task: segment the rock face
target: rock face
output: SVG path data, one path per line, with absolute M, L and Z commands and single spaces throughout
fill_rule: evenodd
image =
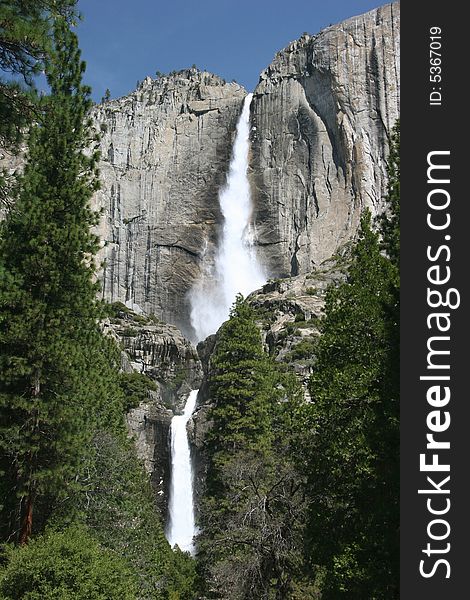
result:
M 395 2 L 328 28 L 314 36 L 305 35 L 277 54 L 271 65 L 262 73 L 250 108 L 252 122 L 250 172 L 254 204 L 253 225 L 261 259 L 270 277 L 283 277 L 309 273 L 355 233 L 361 210 L 367 205 L 375 214 L 383 209 L 389 134 L 399 112 L 399 4 Z M 108 300 L 125 302 L 176 326 L 191 340 L 195 336 L 190 323 L 189 292 L 204 273 L 210 272 L 220 237 L 222 221 L 218 199 L 219 188 L 225 184 L 236 126 L 247 91 L 235 83 L 227 83 L 210 73 L 189 69 L 153 80 L 147 77 L 131 95 L 95 106 L 92 117 L 102 134 L 100 170 L 103 188 L 94 197 L 95 206 L 105 210 L 98 233 L 105 244 L 99 258 L 104 261 L 103 296 Z M 0 158 L 0 165 L 12 171 L 19 166 L 13 157 Z
M 323 314 L 326 292 L 329 286 L 345 281 L 348 259 L 338 255 L 333 259 L 326 261 L 311 273 L 279 280 L 273 280 L 264 285 L 262 289 L 250 295 L 248 301 L 259 316 L 258 323 L 267 351 L 277 361 L 289 365 L 289 370 L 295 374 L 302 386 L 306 400 L 310 400 L 308 384 L 315 360 L 315 348 L 319 335 L 319 319 Z M 343 246 L 342 250 L 346 255 L 348 248 Z
M 252 102 L 252 187 L 255 204 L 254 220 L 263 261 L 271 275 L 282 277 L 308 272 L 327 258 L 356 231 L 361 210 L 367 206 L 375 213 L 382 211 L 386 180 L 386 162 L 389 134 L 399 115 L 399 3 L 393 3 L 330 27 L 315 36 L 305 35 L 277 54 L 273 62 L 262 74 Z
M 191 69 L 154 80 L 147 77 L 131 95 L 95 107 L 93 117 L 98 129 L 102 131 L 100 170 L 103 188 L 95 196 L 96 206 L 105 210 L 99 233 L 106 244 L 100 256 L 105 262 L 103 277 L 103 295 L 108 300 L 136 304 L 143 310 L 177 326 L 188 336 L 192 334 L 189 319 L 188 292 L 200 275 L 204 257 L 212 257 L 218 240 L 221 217 L 218 200 L 218 190 L 225 182 L 234 134 L 246 91 L 238 84 L 226 82 L 212 74 Z
M 135 440 L 138 455 L 150 476 L 162 515 L 166 516 L 170 478 L 170 456 L 169 433 L 172 416 L 180 412 L 191 389 L 198 388 L 202 379 L 202 367 L 195 348 L 183 336 L 176 327 L 159 322 L 152 316 L 137 315 L 122 305 L 106 325 L 109 334 L 119 341 L 123 350 L 122 355 L 122 367 L 125 372 L 137 371 L 146 375 L 156 383 L 157 391 L 149 391 L 148 398 L 128 413 L 127 419 L 130 431 Z

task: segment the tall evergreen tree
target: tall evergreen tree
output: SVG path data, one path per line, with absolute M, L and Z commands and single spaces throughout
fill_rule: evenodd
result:
M 399 517 L 398 498 L 399 476 L 399 303 L 399 131 L 398 127 L 394 130 L 389 169 L 389 213 L 382 220 L 382 242 L 372 230 L 370 214 L 363 214 L 358 240 L 355 245 L 347 281 L 338 287 L 328 290 L 321 336 L 317 349 L 317 362 L 310 383 L 313 404 L 305 408 L 305 429 L 314 432 L 307 440 L 308 455 L 310 515 L 309 529 L 311 561 L 319 567 L 323 578 L 323 596 L 326 600 L 344 598 L 366 598 L 373 600 L 398 598 L 398 533 Z
M 238 296 L 230 314 L 230 318 L 221 329 L 215 352 L 211 360 L 210 394 L 215 406 L 211 412 L 214 425 L 209 435 L 210 443 L 214 454 L 223 457 L 241 449 L 255 449 L 260 451 L 270 446 L 270 399 L 274 393 L 269 381 L 270 364 L 263 349 L 259 330 L 256 325 L 252 308 L 244 301 L 242 296 Z
M 59 6 L 64 2 L 49 2 L 55 7 L 54 36 L 46 71 L 51 93 L 38 104 L 37 122 L 29 137 L 28 160 L 22 178 L 17 182 L 15 204 L 0 229 L 0 532 L 2 539 L 23 544 L 47 525 L 54 532 L 20 549 L 5 551 L 2 584 L 21 594 L 18 583 L 24 563 L 43 553 L 51 554 L 43 570 L 39 560 L 27 567 L 22 582 L 55 596 L 70 589 L 89 598 L 101 596 L 93 587 L 106 586 L 110 555 L 133 574 L 110 597 L 124 597 L 124 591 L 138 582 L 139 598 L 187 600 L 192 599 L 193 561 L 187 555 L 172 552 L 165 539 L 146 476 L 124 429 L 125 400 L 122 389 L 144 393 L 131 377 L 118 376 L 121 352 L 100 332 L 99 321 L 103 315 L 96 296 L 95 254 L 100 244 L 91 231 L 98 217 L 90 208 L 90 198 L 98 186 L 97 153 L 93 151 L 94 135 L 87 115 L 91 105 L 88 88 L 82 85 L 83 66 L 76 38 Z M 74 560 L 61 562 L 62 542 L 79 523 L 88 525 L 94 545 L 98 539 L 104 549 L 103 562 L 90 554 L 94 583 L 75 566 L 81 561 L 80 544 L 89 543 L 84 535 L 64 549 Z M 56 554 L 49 541 L 60 540 Z M 28 548 L 40 549 L 39 555 L 26 553 Z
M 213 426 L 208 435 L 207 452 L 210 464 L 201 518 L 203 530 L 199 542 L 199 556 L 205 594 L 212 598 L 251 599 L 288 598 L 299 563 L 302 522 L 300 516 L 304 510 L 302 485 L 291 461 L 290 435 L 293 411 L 299 399 L 299 388 L 295 380 L 284 373 L 264 351 L 260 333 L 255 320 L 255 311 L 239 296 L 228 320 L 221 329 L 211 361 L 209 388 L 213 408 L 209 411 Z
M 59 12 L 69 17 L 73 16 L 76 0 L 1 0 L 0 5 L 0 147 L 16 152 L 25 130 L 38 115 L 37 97 L 34 92 L 34 78 L 44 67 L 52 46 L 51 41 L 51 11 Z M 0 203 L 7 203 L 11 182 L 5 173 L 0 173 Z M 2 73 L 8 77 L 2 77 Z
M 1 228 L 0 239 L 0 457 L 6 488 L 2 495 L 7 497 L 3 510 L 4 536 L 16 536 L 22 544 L 26 542 L 32 533 L 34 506 L 48 495 L 58 495 L 74 478 L 77 467 L 88 448 L 92 421 L 103 417 L 107 398 L 120 392 L 113 382 L 112 364 L 104 358 L 107 346 L 98 329 L 99 309 L 95 299 L 97 288 L 94 275 L 94 255 L 98 248 L 98 239 L 89 231 L 98 218 L 88 205 L 92 194 L 97 188 L 97 152 L 84 152 L 93 143 L 87 112 L 90 108 L 89 89 L 81 83 L 85 66 L 81 60 L 76 36 L 72 33 L 66 19 L 57 15 L 54 26 L 54 50 L 46 71 L 51 93 L 41 104 L 41 120 L 31 133 L 28 159 L 14 208 Z M 110 416 L 108 410 L 107 419 L 118 421 L 118 415 Z

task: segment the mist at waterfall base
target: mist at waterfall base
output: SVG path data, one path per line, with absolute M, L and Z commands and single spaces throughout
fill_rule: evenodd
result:
M 193 478 L 189 442 L 187 434 L 187 424 L 196 406 L 198 390 L 192 390 L 187 399 L 183 414 L 174 416 L 171 423 L 171 478 L 169 500 L 169 518 L 166 536 L 171 546 L 177 545 L 182 551 L 194 553 L 193 537 L 197 533 L 195 524 L 193 490 Z
M 209 335 L 216 332 L 222 323 L 228 319 L 230 309 L 238 293 L 245 296 L 263 285 L 267 279 L 263 269 L 257 260 L 253 240 L 253 232 L 250 227 L 252 207 L 249 182 L 247 174 L 248 169 L 250 122 L 250 109 L 252 93 L 245 98 L 242 112 L 237 125 L 236 136 L 226 184 L 219 194 L 219 201 L 224 221 L 222 240 L 215 259 L 215 265 L 211 270 L 209 266 L 190 294 L 191 306 L 191 321 L 197 341 L 203 340 Z

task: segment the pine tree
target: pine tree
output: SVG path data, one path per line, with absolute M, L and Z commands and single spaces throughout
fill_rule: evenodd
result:
M 0 70 L 6 72 L 19 75 L 28 83 L 32 83 L 32 78 L 43 68 L 45 59 L 51 48 L 51 14 L 59 14 L 68 19 L 74 17 L 76 0 L 2 0 L 0 7 Z
M 370 214 L 366 212 L 362 217 L 359 237 L 354 247 L 347 282 L 327 292 L 322 334 L 316 351 L 317 360 L 310 385 L 313 404 L 305 408 L 304 431 L 312 431 L 313 435 L 300 434 L 303 453 L 308 448 L 306 466 L 309 471 L 308 491 L 310 504 L 309 541 L 311 563 L 320 569 L 325 600 L 354 597 L 375 600 L 398 597 L 399 455 L 399 190 L 399 126 L 394 131 L 389 163 L 388 212 L 381 220 L 382 242 L 372 230 Z
M 34 78 L 43 69 L 51 48 L 51 10 L 58 11 L 70 18 L 73 16 L 76 0 L 5 0 L 0 3 L 0 147 L 14 152 L 18 150 L 18 146 L 25 130 L 37 116 L 37 98 L 34 87 Z M 0 202 L 8 204 L 11 182 L 6 173 L 0 172 Z M 8 79 L 2 79 L 1 72 L 9 75 Z
M 291 460 L 291 434 L 293 415 L 300 398 L 299 387 L 294 377 L 285 373 L 264 350 L 254 310 L 239 295 L 231 312 L 230 319 L 222 327 L 211 359 L 209 389 L 212 406 L 209 417 L 214 423 L 207 436 L 208 443 L 207 452 L 210 465 L 207 480 L 207 490 L 202 509 L 201 521 L 203 530 L 198 543 L 201 574 L 205 582 L 204 595 L 237 599 L 287 599 L 300 562 L 300 543 L 304 505 L 302 484 Z
M 89 89 L 81 83 L 85 66 L 81 60 L 76 36 L 72 33 L 65 18 L 56 15 L 54 27 L 54 51 L 46 72 L 51 92 L 41 105 L 43 117 L 31 134 L 28 159 L 14 208 L 0 230 L 0 415 L 1 419 L 0 458 L 4 476 L 3 535 L 16 537 L 23 544 L 32 533 L 34 508 L 48 497 L 59 496 L 74 479 L 79 465 L 88 448 L 93 424 L 99 419 L 118 422 L 120 414 L 104 407 L 114 394 L 119 398 L 119 388 L 113 382 L 118 355 L 110 356 L 110 345 L 99 332 L 93 257 L 98 248 L 98 240 L 89 230 L 98 220 L 88 203 L 97 186 L 97 152 L 85 152 L 92 142 L 87 112 L 90 108 Z
M 214 424 L 209 436 L 213 453 L 222 456 L 243 449 L 253 449 L 261 451 L 270 445 L 270 400 L 273 395 L 270 379 L 270 364 L 263 349 L 260 333 L 255 322 L 253 309 L 244 301 L 242 296 L 238 296 L 230 314 L 230 318 L 221 329 L 214 355 L 211 360 L 210 395 L 214 402 L 214 407 L 210 414 Z

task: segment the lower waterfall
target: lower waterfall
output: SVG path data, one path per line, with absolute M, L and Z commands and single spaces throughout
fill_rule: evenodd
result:
M 196 533 L 193 494 L 193 476 L 189 443 L 186 427 L 189 420 L 195 409 L 197 397 L 199 390 L 192 390 L 187 399 L 183 414 L 174 416 L 171 423 L 171 478 L 169 500 L 169 519 L 167 531 L 167 538 L 171 546 L 177 545 L 183 551 L 194 553 L 194 547 L 193 538 Z

